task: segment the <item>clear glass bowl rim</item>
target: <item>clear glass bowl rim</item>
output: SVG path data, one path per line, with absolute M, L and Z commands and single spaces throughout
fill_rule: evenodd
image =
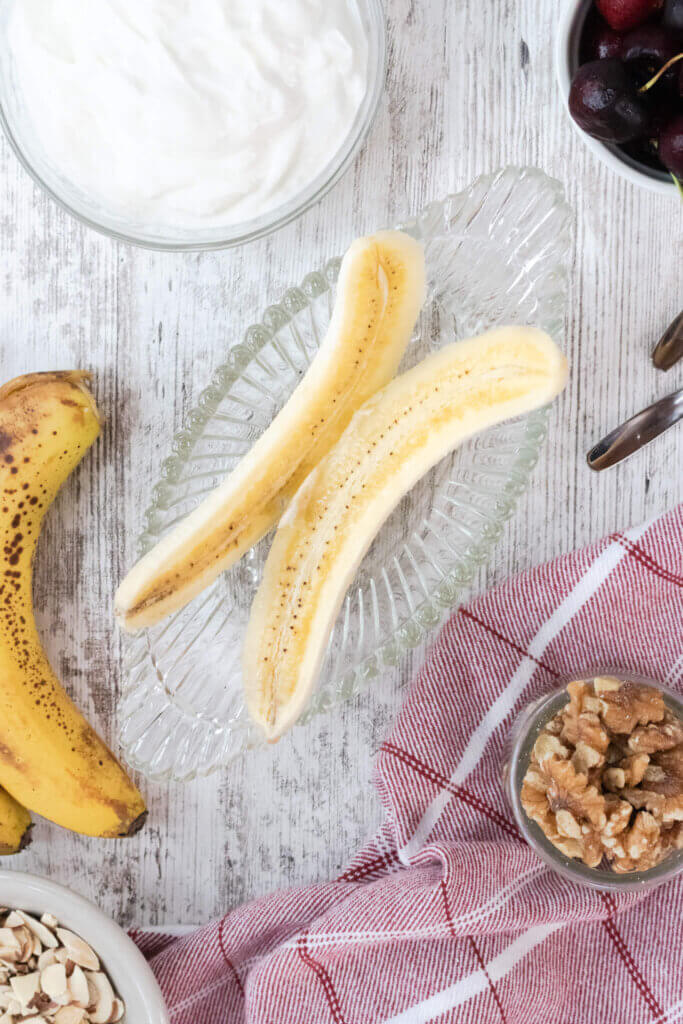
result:
M 683 849 L 673 853 L 657 866 L 646 871 L 622 874 L 590 867 L 564 855 L 547 840 L 538 826 L 528 818 L 521 804 L 521 782 L 528 766 L 528 757 L 523 757 L 522 751 L 531 733 L 536 732 L 569 700 L 566 690 L 567 683 L 577 679 L 589 680 L 601 676 L 611 676 L 625 682 L 629 681 L 651 686 L 661 691 L 667 700 L 683 718 L 683 696 L 661 683 L 635 672 L 630 674 L 623 669 L 596 667 L 585 673 L 576 673 L 566 676 L 555 689 L 527 705 L 519 713 L 510 730 L 503 770 L 505 792 L 518 826 L 525 840 L 548 867 L 565 879 L 597 890 L 608 891 L 636 892 L 655 887 L 676 877 L 683 869 Z
M 369 27 L 368 42 L 368 87 L 362 104 L 366 107 L 364 117 L 358 118 L 339 150 L 335 153 L 321 173 L 297 196 L 288 202 L 258 218 L 226 227 L 224 236 L 216 239 L 178 240 L 166 239 L 151 232 L 147 235 L 118 229 L 80 211 L 51 185 L 47 183 L 34 166 L 16 137 L 7 114 L 7 103 L 0 86 L 0 126 L 12 149 L 25 170 L 44 193 L 73 218 L 92 230 L 109 238 L 143 249 L 172 252 L 190 252 L 220 250 L 239 246 L 272 233 L 295 220 L 323 198 L 338 182 L 349 168 L 364 142 L 374 121 L 384 88 L 387 59 L 387 42 L 386 23 L 381 0 L 355 0 L 367 14 Z

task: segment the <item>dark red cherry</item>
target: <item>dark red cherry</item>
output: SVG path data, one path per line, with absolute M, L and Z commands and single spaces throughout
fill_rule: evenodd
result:
M 665 93 L 657 97 L 657 102 L 651 107 L 651 123 L 650 130 L 652 138 L 656 140 L 662 131 L 681 111 L 679 97 L 673 90 Z
M 646 24 L 628 33 L 623 40 L 621 56 L 639 87 L 649 81 L 664 65 L 681 51 L 681 43 L 676 34 L 657 24 Z M 657 84 L 660 88 L 666 83 L 670 87 L 675 87 L 678 70 L 675 66 L 664 74 Z
M 593 59 L 604 59 L 614 57 L 620 57 L 622 53 L 623 36 L 606 25 L 597 31 L 594 38 L 593 51 Z
M 662 24 L 671 30 L 683 33 L 683 0 L 665 0 Z
M 595 10 L 591 9 L 585 22 L 581 40 L 580 53 L 580 64 L 594 60 L 620 56 L 623 36 L 610 27 L 598 14 Z
M 635 140 L 631 142 L 623 144 L 620 148 L 627 154 L 640 164 L 644 165 L 654 170 L 662 172 L 662 165 L 657 152 L 657 148 L 654 141 L 648 138 L 644 138 Z
M 638 93 L 622 62 L 615 57 L 591 62 L 580 67 L 574 75 L 569 98 L 570 113 L 579 126 L 591 136 L 607 142 L 622 143 L 647 136 L 650 124 L 650 117 L 646 101 Z
M 660 159 L 666 168 L 680 180 L 683 181 L 683 114 L 679 114 L 662 130 L 659 136 L 659 144 L 658 151 Z
M 617 31 L 625 32 L 642 24 L 653 16 L 662 8 L 663 0 L 596 0 L 597 8 L 611 27 Z

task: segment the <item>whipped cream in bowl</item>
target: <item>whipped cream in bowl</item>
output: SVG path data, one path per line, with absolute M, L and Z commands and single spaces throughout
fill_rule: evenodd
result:
M 5 0 L 0 13 L 0 112 L 9 139 L 35 179 L 76 216 L 114 236 L 158 248 L 222 247 L 257 237 L 294 218 L 332 186 L 348 166 L 369 129 L 383 86 L 385 40 L 380 0 L 210 0 L 70 0 Z

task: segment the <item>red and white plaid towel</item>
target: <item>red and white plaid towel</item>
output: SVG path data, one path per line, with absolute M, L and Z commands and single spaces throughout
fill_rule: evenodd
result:
M 578 887 L 552 874 L 520 838 L 499 781 L 505 741 L 513 719 L 526 704 L 557 685 L 557 679 L 603 666 L 633 671 L 683 689 L 683 506 L 655 522 L 608 538 L 598 544 L 521 575 L 456 612 L 445 627 L 378 757 L 376 774 L 387 817 L 381 831 L 337 881 L 268 896 L 181 940 L 138 932 L 134 938 L 149 957 L 166 996 L 174 1024 L 410 1024 L 460 1022 L 483 1024 L 658 1024 L 683 1020 L 683 878 L 646 894 L 613 896 Z

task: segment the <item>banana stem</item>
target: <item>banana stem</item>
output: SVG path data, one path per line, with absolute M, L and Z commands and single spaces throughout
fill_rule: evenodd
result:
M 678 62 L 683 59 L 683 51 L 666 62 L 652 78 L 639 89 L 640 94 L 646 92 L 657 83 L 662 76 L 673 66 Z

